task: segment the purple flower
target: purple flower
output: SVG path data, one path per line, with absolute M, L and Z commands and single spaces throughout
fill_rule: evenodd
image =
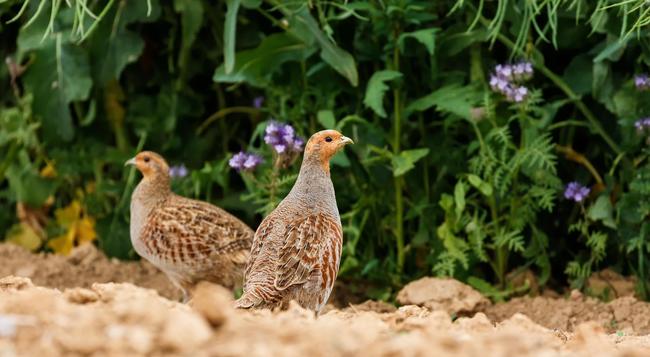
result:
M 639 74 L 641 75 L 636 75 L 634 78 L 634 83 L 636 88 L 641 91 L 649 90 L 650 88 L 650 79 L 647 74 Z
M 531 78 L 533 74 L 533 68 L 531 62 L 520 62 L 512 66 L 513 80 L 518 81 L 525 81 Z
M 253 99 L 253 107 L 259 109 L 263 106 L 265 99 L 263 96 L 258 96 Z
M 588 196 L 590 192 L 589 188 L 578 183 L 574 181 L 568 184 L 565 189 L 564 194 L 564 198 L 577 202 L 581 202 Z
M 183 163 L 180 165 L 170 167 L 169 172 L 169 174 L 171 178 L 182 178 L 188 175 L 188 170 Z
M 254 170 L 257 166 L 263 162 L 262 157 L 256 154 L 252 153 L 248 153 L 241 151 L 234 155 L 229 161 L 229 166 L 234 169 L 238 171 L 250 171 Z
M 650 129 L 650 118 L 640 118 L 642 119 L 638 119 L 634 124 L 635 128 L 640 131 L 644 131 Z
M 492 90 L 505 96 L 508 101 L 516 103 L 520 103 L 526 100 L 529 94 L 529 89 L 521 84 L 531 78 L 533 73 L 533 67 L 531 63 L 522 61 L 512 65 L 506 64 L 500 64 L 496 65 L 493 73 L 491 74 L 489 83 Z
M 507 98 L 511 101 L 516 103 L 520 103 L 524 101 L 527 97 L 529 92 L 527 88 L 523 86 L 512 86 L 508 92 L 506 94 Z
M 276 121 L 270 121 L 265 130 L 265 134 L 264 139 L 267 144 L 272 146 L 275 151 L 280 154 L 291 152 L 301 152 L 305 141 L 301 138 L 296 136 L 294 128 L 291 125 L 280 123 Z
M 506 89 L 510 86 L 510 82 L 506 79 L 497 75 L 492 74 L 490 78 L 490 85 L 493 91 L 501 93 L 505 92 Z

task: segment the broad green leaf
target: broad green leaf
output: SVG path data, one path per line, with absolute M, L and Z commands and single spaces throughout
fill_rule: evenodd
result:
M 113 6 L 104 20 L 100 22 L 97 28 L 90 37 L 91 46 L 90 50 L 93 79 L 101 86 L 114 79 L 119 79 L 122 72 L 127 65 L 136 61 L 144 49 L 144 42 L 138 33 L 127 29 L 128 25 L 137 22 L 153 22 L 160 16 L 161 10 L 157 0 L 151 0 L 152 11 L 148 15 L 147 1 L 132 1 L 124 2 L 118 6 Z
M 614 229 L 616 228 L 616 224 L 613 218 L 613 207 L 610 200 L 608 195 L 605 194 L 600 196 L 592 206 L 588 209 L 587 216 L 592 220 L 597 221 L 601 221 L 606 226 Z
M 331 110 L 321 110 L 317 112 L 317 121 L 326 129 L 332 129 L 336 127 L 336 122 L 333 111 Z
M 35 115 L 41 118 L 43 125 L 43 134 L 48 139 L 61 139 L 65 141 L 70 141 L 75 133 L 69 108 L 69 104 L 74 101 L 87 99 L 92 85 L 88 60 L 86 53 L 78 46 L 63 42 L 63 34 L 55 34 L 53 39 L 47 39 L 44 46 L 36 50 L 34 60 L 25 73 L 24 78 L 24 83 L 28 92 L 33 93 L 33 111 Z
M 563 78 L 566 82 L 576 94 L 581 95 L 587 94 L 591 92 L 593 71 L 592 72 L 593 61 L 585 55 L 578 55 L 570 63 L 563 74 Z
M 347 79 L 354 88 L 358 85 L 358 76 L 355 61 L 351 54 L 334 44 L 323 32 L 316 21 L 309 12 L 307 7 L 303 7 L 300 11 L 294 14 L 296 20 L 303 24 L 310 33 L 321 48 L 321 58 L 333 68 Z
M 595 62 L 593 66 L 592 94 L 595 98 L 606 106 L 610 111 L 614 112 L 613 96 L 614 92 L 613 76 L 610 65 L 606 60 L 601 62 Z
M 384 93 L 390 88 L 384 83 L 402 77 L 402 73 L 390 70 L 383 70 L 374 73 L 368 83 L 364 99 L 364 104 L 371 109 L 378 115 L 383 118 L 387 117 L 383 104 Z
M 426 110 L 435 106 L 439 111 L 451 113 L 466 119 L 471 119 L 471 110 L 480 103 L 483 99 L 481 92 L 477 91 L 473 86 L 461 86 L 457 84 L 452 84 L 441 88 L 424 97 L 419 98 L 412 102 L 406 107 L 405 112 L 407 117 L 413 112 Z
M 638 95 L 638 91 L 629 87 L 625 87 L 618 90 L 613 97 L 613 101 L 615 110 L 615 114 L 621 119 L 637 119 L 636 115 L 637 111 Z
M 465 198 L 466 190 L 465 185 L 462 181 L 458 181 L 455 186 L 454 193 L 455 211 L 457 219 L 460 218 L 465 208 Z
M 405 51 L 405 47 L 406 39 L 410 38 L 414 39 L 424 45 L 430 55 L 434 55 L 436 32 L 440 29 L 436 28 L 430 28 L 426 29 L 423 29 L 412 32 L 403 33 L 399 36 L 398 43 L 400 47 L 400 50 L 403 54 Z
M 414 168 L 415 163 L 419 160 L 426 156 L 429 152 L 429 148 L 422 148 L 418 149 L 406 150 L 392 157 L 392 163 L 393 175 L 396 177 L 403 175 Z
M 239 52 L 236 56 L 234 70 L 230 73 L 226 73 L 224 65 L 219 66 L 216 70 L 213 76 L 213 80 L 217 82 L 226 82 L 230 83 L 239 82 L 246 82 L 251 85 L 259 87 L 264 86 L 283 63 L 290 61 L 298 61 L 306 59 L 314 50 L 309 48 L 301 41 L 286 33 L 280 33 L 271 35 L 265 38 L 257 48 Z
M 236 25 L 237 16 L 240 4 L 240 0 L 226 0 L 227 9 L 224 27 L 224 53 L 225 73 L 229 74 L 234 70 L 235 62 L 235 47 Z

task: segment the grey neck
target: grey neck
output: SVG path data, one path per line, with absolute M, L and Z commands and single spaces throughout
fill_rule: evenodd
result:
M 166 199 L 171 193 L 169 185 L 169 180 L 161 179 L 156 180 L 152 179 L 143 178 L 132 193 L 132 202 L 138 202 L 139 208 L 146 214 L 152 210 L 155 206 Z
M 303 161 L 297 180 L 288 196 L 290 196 L 302 202 L 305 208 L 312 209 L 320 207 L 338 215 L 338 208 L 336 207 L 335 192 L 329 173 L 322 166 L 318 159 L 314 157 L 306 157 Z

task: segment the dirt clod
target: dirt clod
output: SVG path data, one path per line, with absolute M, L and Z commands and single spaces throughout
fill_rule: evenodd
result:
M 439 278 L 425 277 L 407 284 L 397 295 L 397 301 L 403 305 L 417 305 L 426 307 L 431 310 L 442 310 L 446 311 L 450 314 L 470 314 L 474 312 L 479 311 L 489 305 L 489 301 L 478 292 L 469 286 L 453 279 L 443 279 Z

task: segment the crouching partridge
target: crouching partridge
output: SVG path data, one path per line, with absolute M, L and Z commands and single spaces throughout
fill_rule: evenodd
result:
M 245 273 L 243 295 L 236 303 L 237 308 L 285 308 L 292 299 L 303 307 L 314 311 L 318 314 L 329 298 L 338 272 L 342 247 L 342 228 L 333 185 L 330 176 L 330 158 L 352 140 L 333 130 L 325 130 L 314 134 L 307 142 L 299 175 L 291 191 L 272 213 L 264 219 L 255 233 L 251 254 Z
M 246 224 L 222 209 L 208 203 L 187 198 L 174 194 L 170 187 L 169 166 L 161 156 L 153 152 L 144 151 L 126 162 L 125 165 L 134 165 L 144 176 L 133 192 L 131 199 L 130 235 L 132 244 L 136 252 L 164 272 L 173 283 L 182 290 L 184 303 L 189 299 L 191 288 L 201 280 L 213 282 L 232 289 L 240 287 L 243 279 L 243 273 L 248 257 L 254 232 Z

